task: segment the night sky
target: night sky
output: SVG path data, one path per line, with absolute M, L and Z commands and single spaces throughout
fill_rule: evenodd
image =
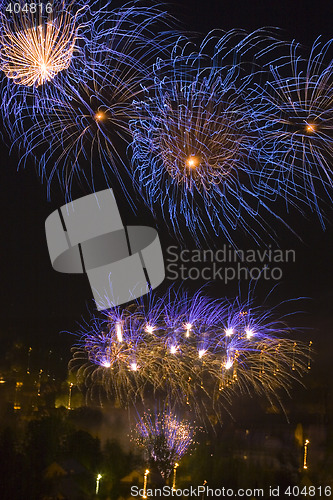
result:
M 0 335 L 5 339 L 18 335 L 26 344 L 35 343 L 46 346 L 63 345 L 66 352 L 71 342 L 70 336 L 60 331 L 73 331 L 82 315 L 87 317 L 87 308 L 92 309 L 92 296 L 88 281 L 83 275 L 65 275 L 53 271 L 49 260 L 44 231 L 45 218 L 65 202 L 57 191 L 50 202 L 46 200 L 46 186 L 42 185 L 31 162 L 17 171 L 18 160 L 14 149 L 11 156 L 7 147 L 1 142 L 1 162 L 0 175 L 1 197 L 1 271 L 2 290 Z M 293 213 L 286 217 L 297 231 L 302 241 L 291 235 L 289 231 L 281 231 L 280 244 L 282 248 L 293 248 L 296 252 L 296 262 L 285 265 L 283 278 L 275 294 L 276 301 L 299 296 L 312 298 L 303 302 L 301 308 L 305 313 L 297 322 L 315 329 L 312 336 L 320 359 L 325 360 L 328 355 L 325 345 L 333 346 L 331 331 L 332 277 L 332 242 L 333 232 L 332 223 L 328 222 L 326 232 L 323 231 L 316 215 L 308 212 L 306 218 L 299 213 Z M 281 39 L 293 39 L 310 46 L 320 34 L 325 41 L 332 36 L 332 6 L 330 1 L 323 2 L 302 0 L 278 1 L 200 0 L 187 1 L 179 5 L 170 2 L 170 11 L 181 20 L 185 29 L 205 33 L 214 28 L 224 29 L 241 28 L 249 30 L 267 26 L 281 27 Z M 142 209 L 137 216 L 120 203 L 120 207 L 124 223 L 134 225 L 142 223 L 154 225 L 153 218 Z M 233 297 L 237 292 L 238 284 L 224 285 L 219 282 L 211 285 L 212 295 Z M 179 245 L 164 229 L 162 222 L 159 228 L 164 249 L 169 245 Z M 258 283 L 258 296 L 263 296 L 269 291 L 270 285 Z M 191 282 L 186 284 L 192 289 L 200 287 L 204 282 Z M 161 293 L 166 287 L 167 283 L 161 286 Z M 114 2 L 115 7 L 123 2 Z M 189 241 L 189 247 L 193 247 L 193 243 Z M 327 215 L 332 219 L 332 213 Z

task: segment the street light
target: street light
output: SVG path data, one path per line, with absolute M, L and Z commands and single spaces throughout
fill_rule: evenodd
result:
M 304 454 L 303 465 L 303 469 L 307 469 L 308 468 L 307 465 L 308 448 L 308 446 L 310 442 L 307 438 L 304 444 Z
M 100 481 L 102 477 L 101 473 L 100 475 L 99 473 L 96 478 L 96 495 L 98 494 L 99 490 Z
M 72 388 L 74 384 L 72 383 L 70 383 L 69 390 L 68 400 L 68 404 L 67 409 L 70 410 L 71 410 L 71 400 Z
M 27 368 L 26 373 L 29 374 L 30 374 L 30 359 L 32 348 L 30 347 L 29 346 L 28 353 Z
M 204 499 L 205 495 L 205 491 L 204 491 L 202 496 L 202 500 Z M 204 480 L 203 485 L 204 486 L 208 483 L 206 482 L 208 481 Z
M 43 371 L 44 370 L 40 369 L 38 379 L 38 383 L 37 388 L 38 386 L 37 395 L 38 396 L 42 395 L 41 394 L 41 379 Z
M 150 472 L 147 468 L 144 475 L 143 496 L 141 497 L 144 499 L 147 499 L 147 477 Z
M 176 489 L 176 473 L 177 467 L 180 465 L 177 463 L 175 463 L 173 470 L 173 481 L 172 490 L 175 491 Z
M 18 396 L 19 392 L 21 389 L 23 385 L 23 382 L 20 382 L 16 381 L 15 389 L 14 406 L 13 405 L 14 410 L 20 410 L 21 408 L 21 407 Z

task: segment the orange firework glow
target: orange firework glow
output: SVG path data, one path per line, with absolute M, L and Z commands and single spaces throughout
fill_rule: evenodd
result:
M 315 123 L 307 123 L 306 126 L 306 132 L 310 134 L 312 134 L 316 132 L 317 131 L 317 127 Z
M 197 156 L 192 155 L 190 156 L 189 156 L 186 162 L 186 164 L 188 167 L 193 169 L 198 167 L 200 164 L 200 158 Z
M 7 77 L 12 80 L 15 84 L 27 86 L 40 86 L 53 79 L 55 75 L 69 67 L 73 54 L 77 33 L 76 16 L 65 10 L 57 15 L 51 12 L 45 21 L 37 16 L 36 20 L 32 14 L 9 20 L 4 15 L 0 13 L 0 42 L 1 46 L 0 57 L 0 67 Z

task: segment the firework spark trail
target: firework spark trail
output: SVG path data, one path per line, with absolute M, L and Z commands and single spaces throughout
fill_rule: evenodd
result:
M 307 367 L 308 349 L 304 343 L 291 340 L 286 336 L 290 331 L 281 317 L 276 319 L 274 311 L 255 307 L 251 298 L 244 302 L 240 301 L 212 300 L 199 291 L 193 297 L 171 289 L 163 298 L 154 300 L 151 296 L 148 307 L 141 301 L 127 308 L 105 313 L 100 319 L 96 318 L 82 327 L 78 344 L 73 350 L 73 357 L 70 363 L 70 369 L 76 372 L 79 384 L 88 389 L 87 398 L 101 390 L 124 405 L 154 397 L 161 397 L 183 408 L 191 409 L 203 420 L 208 416 L 204 412 L 220 414 L 223 408 L 228 408 L 236 394 L 257 392 L 279 402 L 279 390 L 288 391 L 294 380 L 298 380 Z
M 73 184 L 77 179 L 94 191 L 95 180 L 101 171 L 108 185 L 112 176 L 121 179 L 125 176 L 118 173 L 120 169 L 124 175 L 124 159 L 121 154 L 121 144 L 125 150 L 129 138 L 128 121 L 131 115 L 131 101 L 138 91 L 138 78 L 121 79 L 116 69 L 109 73 L 106 71 L 103 75 L 103 69 L 97 62 L 96 67 L 86 71 L 86 81 L 66 82 L 62 91 L 45 97 L 40 103 L 42 110 L 33 117 L 29 116 L 29 105 L 25 112 L 26 120 L 15 120 L 15 134 L 17 138 L 15 142 L 24 153 L 20 162 L 24 163 L 32 155 L 37 157 L 39 176 L 47 181 L 48 197 L 54 179 L 58 180 L 66 193 L 66 197 L 70 198 Z M 103 65 L 107 64 L 107 54 L 103 54 L 100 61 Z M 22 107 L 18 114 L 22 117 Z M 122 182 L 123 191 L 127 190 Z
M 303 56 L 304 52 L 298 44 L 294 43 L 290 45 L 289 63 L 277 61 L 270 64 L 270 74 L 266 83 L 255 87 L 248 100 L 258 117 L 263 139 L 260 147 L 262 168 L 259 181 L 261 196 L 273 197 L 277 194 L 283 196 L 287 202 L 298 207 L 309 206 L 317 212 L 322 224 L 324 225 L 323 195 L 331 202 L 333 181 L 332 172 L 333 146 L 333 72 L 332 59 L 329 54 L 332 47 L 332 39 L 325 44 L 318 39 L 314 44 L 308 56 Z
M 181 227 L 185 224 L 196 242 L 201 242 L 203 236 L 213 232 L 217 235 L 224 234 L 230 243 L 234 243 L 236 229 L 241 229 L 257 241 L 261 239 L 261 231 L 272 235 L 272 229 L 267 227 L 260 213 L 273 214 L 253 189 L 252 176 L 260 171 L 256 146 L 260 141 L 260 130 L 256 122 L 256 115 L 247 103 L 244 97 L 255 73 L 254 64 L 248 68 L 249 46 L 258 46 L 258 52 L 265 52 L 261 47 L 264 37 L 256 32 L 249 36 L 233 31 L 225 34 L 219 39 L 212 35 L 207 37 L 196 54 L 192 51 L 186 55 L 188 47 L 175 47 L 170 61 L 159 59 L 154 67 L 155 87 L 143 100 L 134 102 L 138 118 L 131 122 L 134 178 L 136 186 L 151 211 L 157 216 L 161 214 L 180 239 Z M 208 56 L 206 52 L 214 40 L 213 56 Z M 274 43 L 267 38 L 267 52 Z
M 157 467 L 163 478 L 167 478 L 176 464 L 188 450 L 193 442 L 194 430 L 191 424 L 187 420 L 182 420 L 169 410 L 163 410 L 165 411 L 145 412 L 142 417 L 138 419 L 136 427 L 134 440 L 138 446 L 143 447 L 147 453 L 150 464 Z

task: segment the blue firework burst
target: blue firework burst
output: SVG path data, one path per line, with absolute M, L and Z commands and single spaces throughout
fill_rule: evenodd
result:
M 241 229 L 258 241 L 265 229 L 272 235 L 261 214 L 271 212 L 253 188 L 253 174 L 259 170 L 257 145 L 260 141 L 260 132 L 255 114 L 244 98 L 255 72 L 248 54 L 250 47 L 265 50 L 260 46 L 265 38 L 261 32 L 248 36 L 233 32 L 224 35 L 217 42 L 215 36 L 209 36 L 202 44 L 198 53 L 184 54 L 186 50 L 178 52 L 176 47 L 171 61 L 159 60 L 154 67 L 155 83 L 154 92 L 147 93 L 146 99 L 135 102 L 137 118 L 131 122 L 134 176 L 136 185 L 150 209 L 157 216 L 161 213 L 180 239 L 184 222 L 195 241 L 199 242 L 212 231 L 218 236 L 223 234 L 231 243 L 235 243 L 235 232 Z M 266 38 L 266 52 L 275 44 Z M 210 55 L 209 48 L 213 40 L 215 45 Z
M 332 49 L 332 40 L 324 44 L 318 39 L 308 54 L 297 44 L 291 43 L 289 61 L 270 63 L 270 76 L 264 86 L 258 86 L 249 94 L 250 102 L 258 117 L 263 138 L 260 149 L 260 159 L 262 166 L 259 183 L 262 196 L 283 196 L 287 202 L 299 207 L 307 205 L 316 210 L 323 224 L 324 220 L 322 201 L 331 201 L 333 177 L 332 172 L 333 147 L 333 66 L 330 50 Z

